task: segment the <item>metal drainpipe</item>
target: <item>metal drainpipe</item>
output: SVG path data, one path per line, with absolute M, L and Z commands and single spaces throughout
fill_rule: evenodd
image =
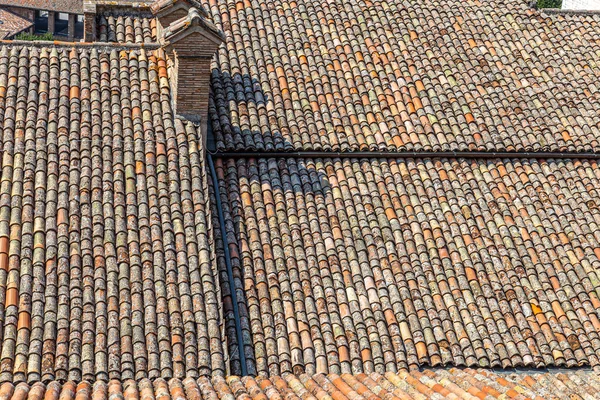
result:
M 241 325 L 239 314 L 239 306 L 237 300 L 237 294 L 234 282 L 233 273 L 225 225 L 219 188 L 218 179 L 211 154 L 207 153 L 207 157 L 215 194 L 215 200 L 221 233 L 223 243 L 224 255 L 229 284 L 232 300 L 236 332 L 238 343 L 238 348 L 241 366 L 241 376 L 247 376 L 247 369 Z
M 508 152 L 456 151 L 442 151 L 438 152 L 432 151 L 406 151 L 402 152 L 380 151 L 342 152 L 320 151 L 301 151 L 279 152 L 241 152 L 235 151 L 233 152 L 218 152 L 212 155 L 218 158 L 231 158 L 235 159 L 240 158 L 481 158 L 485 159 L 500 158 L 525 159 L 525 158 L 540 159 L 600 159 L 600 153 L 545 152 Z

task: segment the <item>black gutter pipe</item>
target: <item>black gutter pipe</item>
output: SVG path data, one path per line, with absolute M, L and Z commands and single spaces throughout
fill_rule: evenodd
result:
M 215 200 L 221 233 L 223 244 L 225 262 L 226 266 L 226 270 L 228 278 L 232 301 L 235 325 L 241 368 L 241 376 L 247 376 L 247 369 L 242 330 L 239 313 L 239 305 L 237 299 L 237 294 L 234 282 L 232 265 L 231 264 L 231 259 L 227 237 L 221 200 L 221 195 L 218 182 L 218 179 L 214 165 L 213 159 L 211 154 L 207 152 L 207 157 L 215 194 Z
M 523 159 L 527 158 L 548 159 L 600 159 L 600 153 L 549 152 L 494 152 L 472 151 L 405 151 L 401 152 L 387 151 L 332 152 L 330 151 L 301 151 L 279 152 L 259 151 L 255 152 L 239 151 L 231 152 L 215 152 L 212 157 L 223 158 L 334 158 L 481 158 L 485 159 L 500 158 L 512 158 Z

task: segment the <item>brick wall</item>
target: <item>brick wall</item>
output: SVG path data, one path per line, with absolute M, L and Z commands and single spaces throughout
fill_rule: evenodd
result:
M 191 57 L 179 57 L 177 63 L 177 67 L 174 82 L 177 82 L 177 87 L 175 93 L 177 113 L 188 117 L 193 116 L 199 116 L 201 120 L 205 121 L 207 117 L 210 86 L 211 59 Z
M 173 96 L 175 100 L 176 113 L 192 119 L 200 119 L 206 122 L 208 110 L 208 102 L 210 89 L 211 61 L 218 47 L 217 43 L 199 31 L 194 31 L 169 45 L 174 57 L 169 61 L 169 68 L 170 80 L 173 85 Z
M 193 33 L 178 40 L 173 46 L 179 56 L 184 57 L 206 58 L 210 60 L 218 48 L 218 45 L 211 41 L 209 38 L 205 37 L 200 33 Z

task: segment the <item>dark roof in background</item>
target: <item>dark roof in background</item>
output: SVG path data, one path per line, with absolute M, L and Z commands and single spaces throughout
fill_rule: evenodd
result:
M 4 44 L 0 49 L 0 81 L 6 84 L 0 103 L 2 166 L 0 202 L 0 277 L 1 305 L 0 381 L 65 381 L 186 377 L 225 373 L 225 359 L 220 332 L 220 293 L 216 275 L 202 146 L 197 127 L 173 116 L 165 55 L 159 50 L 61 47 L 11 46 Z
M 83 14 L 83 0 L 0 0 L 0 6 L 10 6 L 44 10 L 64 12 L 70 13 Z
M 219 150 L 383 150 L 600 151 L 598 115 L 600 108 L 598 55 L 600 51 L 600 16 L 548 16 L 529 7 L 528 1 L 480 0 L 457 1 L 453 0 L 375 0 L 363 2 L 342 1 L 330 3 L 307 1 L 267 3 L 206 0 L 215 23 L 227 36 L 226 45 L 221 48 L 213 75 L 212 123 Z
M 24 383 L 14 386 L 8 382 L 0 386 L 0 392 L 6 400 L 57 398 L 64 400 L 103 400 L 111 398 L 130 400 L 154 398 L 163 400 L 254 399 L 276 400 L 283 398 L 294 400 L 366 399 L 375 400 L 392 399 L 413 400 L 444 399 L 487 400 L 499 398 L 524 399 L 594 399 L 600 389 L 600 382 L 596 373 L 591 371 L 569 372 L 530 372 L 496 373 L 484 370 L 452 370 L 427 370 L 420 372 L 381 375 L 376 373 L 368 375 L 315 375 L 259 377 L 216 377 L 211 380 L 207 378 L 188 379 L 125 381 L 68 383 L 51 382 L 46 385 L 37 383 L 30 386 Z
M 17 34 L 33 26 L 33 22 L 14 13 L 10 11 L 0 7 L 0 39 L 6 39 L 14 37 Z

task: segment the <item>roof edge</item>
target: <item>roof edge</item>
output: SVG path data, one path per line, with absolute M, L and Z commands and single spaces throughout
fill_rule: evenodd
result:
M 5 46 L 42 47 L 50 48 L 55 47 L 63 48 L 64 47 L 90 49 L 94 49 L 129 50 L 141 49 L 150 50 L 157 50 L 162 47 L 157 43 L 123 43 L 101 42 L 79 42 L 57 41 L 46 41 L 38 40 L 34 41 L 16 40 L 0 40 L 0 45 Z

